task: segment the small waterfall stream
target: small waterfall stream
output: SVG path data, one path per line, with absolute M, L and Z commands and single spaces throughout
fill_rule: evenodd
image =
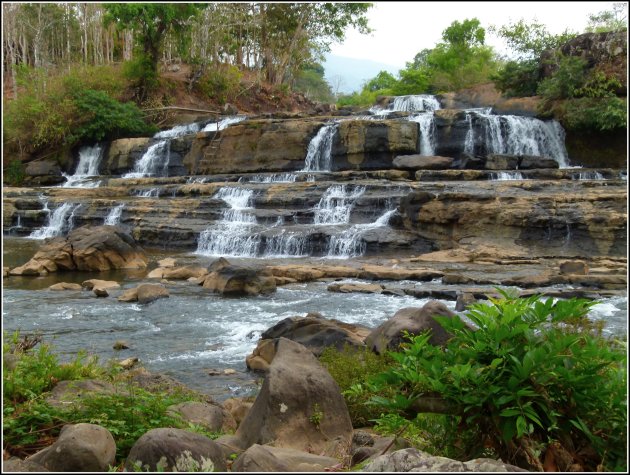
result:
M 349 223 L 351 212 L 356 200 L 365 192 L 365 187 L 360 186 L 356 187 L 348 187 L 345 185 L 333 185 L 326 190 L 319 202 L 315 208 L 314 220 L 314 224 L 318 225 L 323 224 L 332 225 Z
M 126 207 L 124 203 L 119 205 L 111 209 L 111 210 L 104 220 L 104 225 L 119 225 L 121 217 L 123 208 Z
M 497 181 L 523 180 L 524 178 L 521 172 L 498 172 L 496 173 L 490 173 L 490 180 Z
M 416 95 L 396 96 L 386 109 L 375 105 L 370 110 L 371 113 L 378 116 L 385 116 L 393 112 L 417 112 L 434 111 L 441 108 L 440 104 L 436 97 L 432 95 L 423 94 L 421 95 Z
M 62 204 L 52 212 L 49 210 L 47 201 L 44 204 L 44 211 L 48 211 L 48 217 L 47 224 L 31 233 L 28 237 L 32 239 L 43 239 L 60 236 L 72 230 L 74 226 L 73 220 L 75 212 L 82 205 L 67 202 Z
M 305 165 L 302 172 L 308 172 L 331 171 L 331 157 L 333 137 L 337 131 L 339 124 L 334 122 L 333 124 L 324 125 L 310 142 L 308 146 L 307 155 L 305 159 Z
M 68 180 L 61 186 L 65 188 L 94 188 L 100 186 L 100 181 L 93 180 L 93 177 L 99 176 L 99 167 L 103 154 L 103 147 L 98 144 L 91 146 L 84 146 L 79 151 L 79 162 L 73 175 L 61 174 Z
M 420 155 L 429 156 L 435 155 L 436 135 L 436 130 L 433 111 L 420 114 L 409 117 L 409 120 L 419 124 L 419 149 Z

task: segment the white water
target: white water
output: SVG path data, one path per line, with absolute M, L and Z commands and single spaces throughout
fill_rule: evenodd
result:
M 142 190 L 136 192 L 136 196 L 146 198 L 156 198 L 160 196 L 160 189 L 158 188 L 150 188 L 152 189 L 142 191 Z
M 82 204 L 64 203 L 58 207 L 51 213 L 46 202 L 44 205 L 44 211 L 48 211 L 48 221 L 45 226 L 32 232 L 28 237 L 32 239 L 44 239 L 59 236 L 72 230 L 74 223 L 73 224 L 74 214 L 81 205 Z
M 599 172 L 593 171 L 589 172 L 580 172 L 572 175 L 572 179 L 575 180 L 604 180 L 604 179 L 603 175 Z
M 189 124 L 176 126 L 174 128 L 156 133 L 153 138 L 162 139 L 170 139 L 194 133 L 198 132 L 200 129 L 200 125 L 196 123 Z
M 91 178 L 99 175 L 99 166 L 102 159 L 103 149 L 99 144 L 92 146 L 84 146 L 79 151 L 79 162 L 73 175 L 69 175 L 63 174 L 67 181 L 61 186 L 65 188 L 94 188 L 100 186 L 100 181 L 89 180 Z
M 111 210 L 104 220 L 104 225 L 118 225 L 120 222 L 122 211 L 126 204 L 123 203 L 111 209 Z
M 521 172 L 497 172 L 497 173 L 493 173 L 492 172 L 490 180 L 500 181 L 519 180 L 523 180 L 524 178 Z
M 310 142 L 308 146 L 304 169 L 300 171 L 304 172 L 331 171 L 331 155 L 333 138 L 338 128 L 338 123 L 333 124 L 324 125 Z
M 436 131 L 433 112 L 428 112 L 410 117 L 409 116 L 409 121 L 417 122 L 419 125 L 419 143 L 420 155 L 427 156 L 431 156 L 435 155 Z
M 398 96 L 389 104 L 388 108 L 384 109 L 378 106 L 374 106 L 369 110 L 374 114 L 380 116 L 385 116 L 392 112 L 398 111 L 407 112 L 417 112 L 432 111 L 440 109 L 440 104 L 436 97 L 432 95 L 409 95 L 405 96 Z
M 265 249 L 263 257 L 268 258 L 301 257 L 305 257 L 309 255 L 309 240 L 307 236 L 298 232 L 290 232 L 285 229 L 280 234 L 267 238 L 265 245 Z
M 229 207 L 223 213 L 221 220 L 210 226 L 200 234 L 196 253 L 208 256 L 257 257 L 261 239 L 259 235 L 253 234 L 252 231 L 256 224 L 256 216 L 250 212 L 253 208 L 253 191 L 245 188 L 223 187 L 212 197 L 224 201 Z
M 248 177 L 240 177 L 238 181 L 240 183 L 248 182 L 249 183 L 264 183 L 268 184 L 275 183 L 294 183 L 297 179 L 297 175 L 290 173 L 285 173 L 283 174 L 270 174 L 266 175 L 262 174 Z
M 535 118 L 510 115 L 498 115 L 492 114 L 488 111 L 475 110 L 467 113 L 466 117 L 469 127 L 465 140 L 464 152 L 472 155 L 474 151 L 475 133 L 472 122 L 472 114 L 476 115 L 482 128 L 483 138 L 488 154 L 530 155 L 548 157 L 556 160 L 561 168 L 567 168 L 568 157 L 564 143 L 565 132 L 557 121 L 545 122 Z
M 132 172 L 130 172 L 122 176 L 122 178 L 139 178 L 157 175 L 160 169 L 167 170 L 169 162 L 170 140 L 160 140 L 160 141 L 150 146 L 143 156 L 136 163 Z
M 314 224 L 318 225 L 321 224 L 348 224 L 351 212 L 356 200 L 365 192 L 365 187 L 359 186 L 352 187 L 345 185 L 334 185 L 328 188 L 314 209 Z
M 202 130 L 204 132 L 214 131 L 218 131 L 222 130 L 226 128 L 230 125 L 240 122 L 246 119 L 246 116 L 231 116 L 221 120 L 217 122 L 213 122 L 206 125 Z
M 366 231 L 380 227 L 387 226 L 392 215 L 396 214 L 396 209 L 386 211 L 386 212 L 377 219 L 374 223 L 356 224 L 345 230 L 339 234 L 330 237 L 328 244 L 326 257 L 344 259 L 361 256 L 366 252 L 366 244 L 361 238 Z

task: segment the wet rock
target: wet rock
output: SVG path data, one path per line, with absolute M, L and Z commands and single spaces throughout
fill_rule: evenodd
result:
M 63 282 L 59 282 L 61 283 L 54 284 L 47 288 L 50 290 L 60 291 L 67 290 L 82 290 L 83 288 L 80 284 Z
M 203 283 L 203 287 L 213 292 L 226 296 L 241 296 L 264 295 L 272 293 L 276 291 L 276 284 L 275 280 L 270 272 L 266 270 L 259 270 L 232 265 L 227 265 L 208 274 Z
M 589 268 L 587 264 L 583 261 L 564 261 L 560 263 L 560 274 L 572 274 L 585 275 L 589 273 Z
M 377 284 L 370 284 L 348 283 L 335 283 L 328 286 L 327 290 L 331 292 L 346 293 L 375 293 L 379 294 L 383 292 L 384 286 Z
M 186 266 L 178 268 L 168 269 L 163 270 L 161 278 L 172 279 L 176 279 L 185 280 L 193 277 L 198 279 L 208 274 L 208 270 L 204 267 L 198 266 Z
M 113 436 L 107 429 L 93 424 L 82 423 L 64 426 L 56 442 L 30 457 L 26 460 L 42 465 L 50 471 L 61 472 L 106 472 L 115 462 L 116 447 Z
M 223 451 L 217 443 L 205 436 L 184 430 L 171 428 L 158 428 L 149 431 L 139 438 L 130 451 L 125 463 L 125 469 L 132 472 L 137 465 L 144 470 L 153 471 L 226 471 L 226 466 Z
M 93 289 L 93 293 L 97 296 L 95 297 L 102 297 L 100 298 L 108 297 L 109 295 L 108 291 L 106 289 L 99 287 L 94 287 Z
M 394 167 L 401 169 L 412 170 L 439 170 L 448 169 L 453 166 L 454 159 L 449 157 L 414 155 L 405 155 L 396 157 L 393 162 Z
M 140 304 L 146 304 L 154 301 L 161 298 L 168 298 L 169 294 L 168 290 L 162 285 L 154 284 L 142 284 L 137 287 L 137 299 Z
M 81 285 L 88 290 L 101 289 L 106 289 L 104 290 L 112 289 L 116 289 L 120 288 L 120 283 L 113 281 L 108 281 L 97 279 L 88 279 L 90 280 L 83 281 Z
M 474 294 L 467 292 L 458 292 L 457 295 L 455 310 L 460 312 L 466 310 L 468 306 L 476 302 L 476 298 L 475 298 Z
M 497 154 L 489 154 L 486 159 L 485 168 L 489 170 L 514 170 L 518 168 L 519 159 L 517 155 Z
M 367 347 L 380 354 L 388 350 L 395 351 L 402 343 L 406 341 L 405 334 L 416 335 L 430 329 L 432 334 L 429 342 L 434 345 L 444 345 L 451 336 L 432 317 L 437 315 L 449 317 L 456 316 L 444 304 L 438 301 L 430 301 L 421 308 L 411 307 L 401 309 L 391 318 L 372 331 L 365 341 Z
M 118 350 L 129 349 L 130 347 L 128 342 L 121 340 L 119 340 L 114 343 L 113 348 L 114 350 Z

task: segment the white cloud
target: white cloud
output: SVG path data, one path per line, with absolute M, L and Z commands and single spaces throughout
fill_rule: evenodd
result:
M 441 39 L 442 31 L 454 21 L 477 18 L 485 29 L 492 25 L 500 26 L 523 19 L 528 20 L 536 20 L 546 25 L 551 33 L 557 34 L 567 29 L 582 33 L 587 26 L 589 14 L 612 8 L 612 2 L 375 2 L 368 14 L 373 33 L 369 35 L 362 35 L 355 31 L 349 31 L 343 44 L 332 45 L 332 53 L 341 56 L 366 59 L 395 65 L 403 68 L 406 62 L 412 60 L 416 53 L 426 48 L 433 48 Z M 486 43 L 494 47 L 500 52 L 505 52 L 501 40 L 487 32 Z

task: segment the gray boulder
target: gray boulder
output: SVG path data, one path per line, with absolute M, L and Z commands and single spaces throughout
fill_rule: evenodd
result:
M 454 159 L 449 157 L 437 156 L 409 155 L 403 155 L 395 158 L 393 162 L 394 167 L 401 169 L 416 170 L 422 169 L 433 170 L 442 170 L 452 168 Z
M 29 457 L 27 461 L 34 462 L 43 466 L 50 471 L 61 472 L 104 472 L 115 463 L 116 446 L 112 435 L 108 430 L 100 426 L 92 424 L 81 423 L 73 425 L 64 426 L 57 441 L 50 446 Z
M 170 406 L 167 410 L 173 416 L 179 417 L 185 421 L 201 426 L 212 432 L 233 432 L 236 428 L 236 422 L 230 412 L 220 406 L 209 404 L 210 403 L 189 401 Z
M 417 335 L 427 330 L 431 330 L 432 335 L 429 341 L 434 345 L 444 345 L 451 336 L 432 317 L 438 315 L 452 317 L 456 315 L 442 303 L 438 301 L 430 301 L 421 308 L 413 307 L 404 308 L 400 310 L 391 318 L 372 331 L 365 340 L 366 346 L 379 354 L 389 350 L 396 350 L 401 344 L 405 342 L 404 331 L 412 335 Z
M 125 468 L 128 472 L 138 468 L 150 471 L 226 471 L 226 466 L 223 451 L 217 443 L 205 436 L 180 429 L 168 428 L 158 428 L 149 431 L 139 438 L 131 449 L 125 464 Z
M 292 449 L 272 447 L 271 446 L 254 444 L 250 447 L 237 458 L 231 468 L 232 472 L 323 472 L 327 468 L 335 466 L 339 463 L 337 459 Z

